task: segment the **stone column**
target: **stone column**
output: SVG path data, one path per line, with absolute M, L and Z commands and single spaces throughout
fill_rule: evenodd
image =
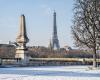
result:
M 28 51 L 26 45 L 27 42 L 28 44 L 29 40 L 27 36 L 26 28 L 25 17 L 24 15 L 21 15 L 20 20 L 20 28 L 18 29 L 20 29 L 16 39 L 16 44 L 17 42 L 18 46 L 16 49 L 16 53 L 15 58 L 17 58 L 20 62 L 18 63 L 25 64 L 28 62 Z M 20 59 L 22 60 L 19 60 Z

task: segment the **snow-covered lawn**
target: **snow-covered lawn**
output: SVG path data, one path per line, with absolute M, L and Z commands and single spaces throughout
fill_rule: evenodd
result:
M 42 67 L 21 67 L 5 68 L 0 68 L 0 80 L 100 80 L 100 70 L 88 70 L 88 67 L 86 66 L 54 66 L 50 67 L 50 66 L 45 67 L 41 66 Z

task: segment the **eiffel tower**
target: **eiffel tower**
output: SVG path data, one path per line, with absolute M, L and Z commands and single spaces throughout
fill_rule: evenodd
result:
M 53 17 L 53 30 L 52 43 L 52 47 L 53 51 L 55 49 L 59 50 L 57 49 L 60 49 L 59 40 L 58 39 L 57 32 L 56 19 L 56 12 L 54 10 Z

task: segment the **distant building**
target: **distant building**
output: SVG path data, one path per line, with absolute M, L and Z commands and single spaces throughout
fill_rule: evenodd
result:
M 16 50 L 14 45 L 4 44 L 0 44 L 0 58 L 14 58 L 15 56 L 15 50 Z
M 73 49 L 69 46 L 64 46 L 64 48 L 68 51 Z

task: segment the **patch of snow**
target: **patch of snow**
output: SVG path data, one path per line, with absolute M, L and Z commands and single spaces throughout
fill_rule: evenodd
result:
M 100 80 L 100 70 L 87 70 L 88 67 L 86 66 L 55 66 L 49 67 L 51 66 L 44 66 L 46 67 L 40 66 L 42 67 L 21 67 L 5 68 L 0 68 L 0 80 Z

